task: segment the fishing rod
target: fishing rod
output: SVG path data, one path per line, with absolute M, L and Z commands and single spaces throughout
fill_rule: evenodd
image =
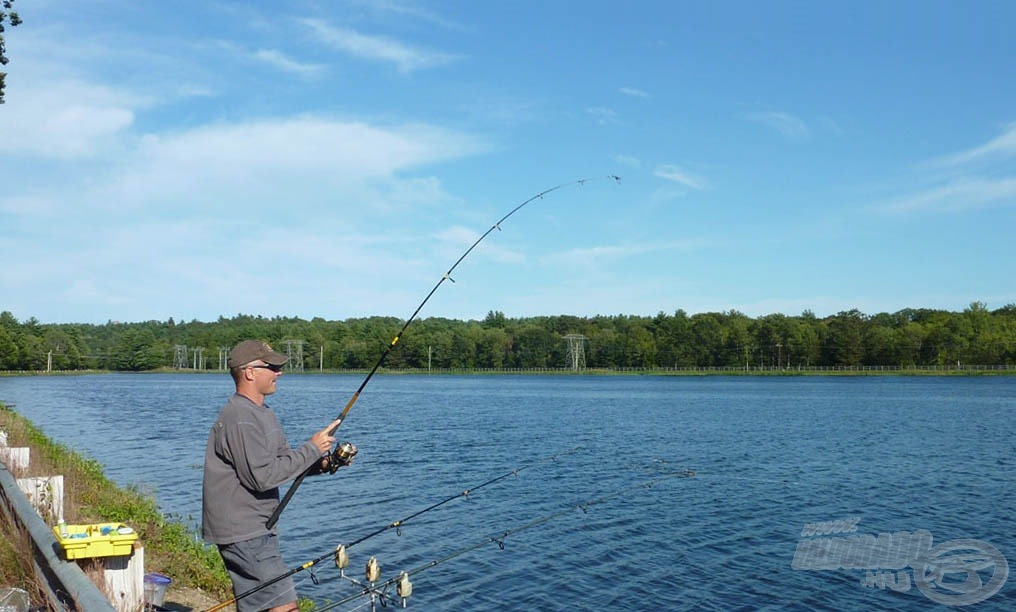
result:
M 517 476 L 520 472 L 542 464 L 579 451 L 582 447 L 576 447 L 569 450 L 547 456 L 520 467 L 515 468 L 456 494 L 451 495 L 429 506 L 383 526 L 347 544 L 340 544 L 336 549 L 300 565 L 255 587 L 228 600 L 209 608 L 206 612 L 216 612 L 225 608 L 244 598 L 302 571 L 313 567 L 325 559 L 336 558 L 336 565 L 340 565 L 340 560 L 348 549 L 367 540 L 383 533 L 391 529 L 395 529 L 397 534 L 401 535 L 401 527 L 411 520 L 460 498 L 467 498 L 474 492 L 513 476 Z
M 653 479 L 610 492 L 600 497 L 578 503 L 540 517 L 517 527 L 493 533 L 469 545 L 451 552 L 442 557 L 426 562 L 412 569 L 400 572 L 398 576 L 376 584 L 380 577 L 380 566 L 375 557 L 371 557 L 366 564 L 366 578 L 370 584 L 364 584 L 343 574 L 341 576 L 361 587 L 361 591 L 321 608 L 314 609 L 323 612 L 354 601 L 366 595 L 379 598 L 383 607 L 390 598 L 389 591 L 394 585 L 403 607 L 414 589 L 409 577 L 495 542 L 500 550 L 505 550 L 505 540 L 510 536 L 549 522 L 577 509 L 587 514 L 589 508 L 638 489 L 650 488 L 664 481 L 674 478 L 690 478 L 696 475 L 695 471 L 684 469 L 665 474 Z M 348 566 L 348 557 L 344 561 Z
M 377 361 L 348 401 L 341 413 L 337 418 L 338 423 L 329 431 L 329 435 L 333 435 L 343 422 L 362 392 L 376 372 L 382 366 L 390 352 L 400 340 L 405 331 L 445 280 L 451 280 L 454 284 L 451 274 L 464 259 L 492 232 L 496 229 L 500 231 L 500 225 L 518 211 L 534 200 L 541 199 L 547 194 L 569 186 L 582 185 L 597 178 L 585 178 L 551 187 L 527 199 L 505 215 L 478 238 L 455 262 L 430 291 L 383 351 Z M 304 479 L 313 468 L 314 463 L 296 478 L 266 523 L 268 529 L 272 528 Z M 347 462 L 351 457 L 349 450 L 350 445 L 343 445 L 336 449 L 333 462 Z M 621 178 L 615 174 L 599 178 L 609 178 L 619 183 Z

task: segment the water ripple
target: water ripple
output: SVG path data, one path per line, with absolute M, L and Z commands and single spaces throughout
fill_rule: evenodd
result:
M 449 559 L 414 576 L 413 608 L 429 610 L 501 610 L 506 609 L 765 610 L 926 609 L 933 604 L 916 587 L 904 592 L 862 586 L 864 570 L 793 570 L 792 563 L 805 525 L 855 517 L 859 534 L 929 530 L 937 543 L 964 538 L 989 542 L 1016 564 L 1016 445 L 1016 381 L 1009 378 L 794 379 L 625 377 L 376 377 L 338 434 L 362 449 L 353 466 L 333 476 L 308 479 L 281 519 L 284 555 L 294 566 L 509 470 L 581 446 L 582 450 L 542 463 L 411 520 L 398 532 L 389 529 L 353 548 L 353 575 L 371 554 L 379 557 L 386 577 L 451 555 Z M 163 511 L 195 522 L 200 512 L 200 468 L 208 426 L 231 390 L 227 376 L 107 375 L 103 376 L 0 378 L 0 400 L 11 402 L 52 437 L 100 461 L 112 480 L 154 492 Z M 271 402 L 295 445 L 332 419 L 358 384 L 360 377 L 286 375 Z M 353 592 L 328 564 L 299 579 L 300 592 L 323 603 Z M 978 610 L 1011 609 L 1016 598 L 1016 580 L 1010 580 L 997 595 L 977 605 Z M 695 469 L 695 478 L 674 478 L 646 488 L 638 485 L 680 468 Z M 491 535 L 515 529 L 500 543 L 490 542 Z

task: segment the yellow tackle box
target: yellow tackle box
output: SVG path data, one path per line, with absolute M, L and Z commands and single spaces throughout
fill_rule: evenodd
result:
M 53 531 L 58 542 L 64 550 L 67 560 L 76 559 L 128 555 L 132 553 L 134 543 L 138 538 L 137 533 L 130 527 L 121 523 L 102 523 L 83 525 L 63 525 L 66 535 L 61 535 L 61 526 L 54 526 Z

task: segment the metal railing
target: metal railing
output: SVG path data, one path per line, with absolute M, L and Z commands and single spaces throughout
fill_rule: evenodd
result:
M 115 612 L 115 608 L 75 562 L 64 560 L 59 554 L 60 547 L 53 533 L 20 489 L 14 476 L 4 463 L 0 462 L 0 510 L 6 514 L 15 528 L 23 528 L 31 541 L 31 554 L 35 570 L 36 581 L 48 601 L 46 609 L 88 612 Z

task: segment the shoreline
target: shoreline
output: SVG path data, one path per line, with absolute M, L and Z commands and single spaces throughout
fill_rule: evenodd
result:
M 130 487 L 120 487 L 108 480 L 97 462 L 50 439 L 12 405 L 0 401 L 0 429 L 8 433 L 10 446 L 24 446 L 29 448 L 32 461 L 24 477 L 56 472 L 64 475 L 64 514 L 70 523 L 91 523 L 112 520 L 125 523 L 135 528 L 145 548 L 145 572 L 156 572 L 169 576 L 173 581 L 167 590 L 164 608 L 179 611 L 205 609 L 232 595 L 224 570 L 215 566 L 222 565 L 217 553 L 207 555 L 211 545 L 204 544 L 192 529 L 163 515 L 158 509 L 154 499 Z M 33 557 L 27 551 L 14 549 L 17 559 L 0 559 L 0 567 L 11 568 L 12 564 Z M 8 584 L 14 576 L 0 575 L 0 581 Z M 16 534 L 4 532 L 4 537 L 13 543 Z
M 938 376 L 945 377 L 1016 376 L 1016 365 L 952 365 L 948 366 L 799 366 L 787 367 L 751 366 L 747 368 L 700 367 L 648 368 L 584 368 L 580 369 L 554 368 L 379 368 L 374 375 L 407 376 L 421 375 L 444 376 L 658 376 L 694 377 L 717 376 L 752 377 L 796 377 L 807 376 L 818 377 L 881 376 L 885 377 Z M 0 369 L 0 376 L 66 376 L 100 374 L 121 374 L 134 375 L 174 373 L 179 374 L 227 374 L 225 370 L 178 368 L 163 367 L 144 371 L 126 371 L 91 369 L 85 370 L 21 371 Z M 284 370 L 284 374 L 327 375 L 368 375 L 370 369 L 322 369 Z

